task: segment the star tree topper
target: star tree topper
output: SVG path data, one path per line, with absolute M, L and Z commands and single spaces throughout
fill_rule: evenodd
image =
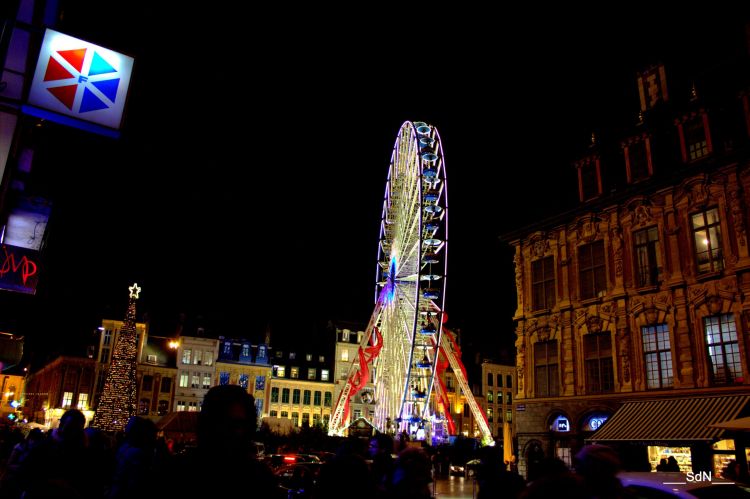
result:
M 134 298 L 138 300 L 141 289 L 142 288 L 138 287 L 137 283 L 134 283 L 133 285 L 128 288 L 130 292 L 130 298 Z

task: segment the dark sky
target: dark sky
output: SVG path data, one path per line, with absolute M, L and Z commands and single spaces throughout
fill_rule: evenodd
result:
M 45 150 L 37 156 L 55 202 L 46 251 L 46 268 L 36 297 L 3 294 L 2 328 L 26 334 L 28 347 L 41 351 L 72 347 L 88 340 L 101 318 L 124 318 L 128 285 L 136 280 L 143 288 L 139 311 L 148 313 L 155 333 L 169 334 L 178 314 L 203 315 L 214 330 L 227 335 L 256 335 L 270 320 L 277 335 L 297 338 L 328 319 L 367 322 L 372 309 L 377 245 L 383 195 L 394 138 L 403 120 L 426 121 L 438 127 L 442 137 L 447 171 L 450 237 L 446 306 L 452 328 L 462 328 L 465 342 L 490 353 L 512 344 L 514 300 L 512 257 L 496 237 L 557 209 L 577 194 L 572 159 L 587 146 L 592 129 L 632 125 L 638 112 L 635 71 L 658 61 L 705 68 L 715 47 L 737 52 L 745 49 L 737 13 L 643 20 L 641 15 L 552 12 L 545 18 L 521 12 L 501 16 L 479 11 L 409 18 L 348 12 L 219 12 L 183 4 L 180 13 L 120 2 L 78 2 L 67 8 L 58 30 L 136 57 L 133 79 L 121 140 L 112 140 L 53 125 L 45 127 Z

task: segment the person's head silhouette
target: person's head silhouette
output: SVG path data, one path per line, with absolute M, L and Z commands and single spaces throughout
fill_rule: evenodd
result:
M 239 456 L 250 453 L 251 445 L 256 429 L 257 418 L 255 409 L 254 398 L 238 385 L 221 385 L 211 388 L 205 395 L 201 411 L 198 415 L 197 438 L 198 448 Z

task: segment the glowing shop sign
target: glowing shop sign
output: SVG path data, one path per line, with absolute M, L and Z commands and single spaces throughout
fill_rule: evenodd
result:
M 134 61 L 133 58 L 91 43 L 52 30 L 47 28 L 42 44 L 27 103 L 33 106 L 101 125 L 114 129 L 120 128 L 126 98 Z
M 37 255 L 36 251 L 26 249 L 4 244 L 0 250 L 0 289 L 10 290 L 33 294 L 35 292 L 38 279 L 38 265 L 31 257 Z
M 561 415 L 556 418 L 553 422 L 551 427 L 552 431 L 562 432 L 566 432 L 570 431 L 570 425 L 569 421 L 566 417 Z

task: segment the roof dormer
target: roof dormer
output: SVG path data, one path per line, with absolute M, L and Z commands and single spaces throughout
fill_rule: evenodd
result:
M 574 162 L 574 166 L 577 170 L 579 193 L 579 198 L 582 203 L 593 199 L 599 197 L 602 193 L 601 158 L 596 142 L 596 136 L 592 132 L 590 150 L 588 154 L 578 161 Z

